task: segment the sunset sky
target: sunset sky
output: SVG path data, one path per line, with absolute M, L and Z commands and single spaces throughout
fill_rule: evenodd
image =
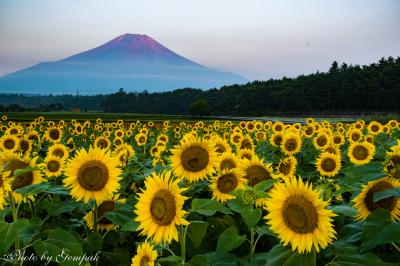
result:
M 278 1 L 266 0 L 149 0 L 145 1 L 127 0 L 110 1 L 100 0 L 43 0 L 39 1 L 25 0 L 0 0 L 0 76 L 40 62 L 57 60 L 95 47 L 119 35 L 126 33 L 136 33 L 147 34 L 173 51 L 194 61 L 219 70 L 228 70 L 242 75 L 250 79 L 263 79 L 289 77 L 320 71 L 327 71 L 333 60 L 353 64 L 366 64 L 378 61 L 383 56 L 400 56 L 400 0 L 347 0 L 325 1 L 318 0 L 298 1 L 282 0 Z

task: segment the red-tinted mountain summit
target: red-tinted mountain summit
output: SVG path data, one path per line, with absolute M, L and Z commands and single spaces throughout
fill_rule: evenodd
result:
M 185 87 L 202 88 L 210 88 L 231 84 L 248 82 L 245 78 L 232 73 L 216 71 L 196 63 L 173 52 L 147 35 L 133 34 L 125 34 L 115 38 L 108 42 L 95 48 L 72 56 L 59 61 L 42 63 L 0 78 L 0 92 L 49 94 L 75 93 L 77 90 L 82 94 L 114 93 L 118 88 L 123 88 L 127 91 L 162 91 Z

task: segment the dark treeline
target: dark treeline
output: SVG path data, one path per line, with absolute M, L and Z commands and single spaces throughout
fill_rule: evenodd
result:
M 383 58 L 377 63 L 362 66 L 333 63 L 328 72 L 303 75 L 293 78 L 271 79 L 267 81 L 256 81 L 242 85 L 225 86 L 219 89 L 204 90 L 189 88 L 180 89 L 168 92 L 152 93 L 144 92 L 127 93 L 121 89 L 116 93 L 108 95 L 84 96 L 72 95 L 46 96 L 0 95 L 0 104 L 12 103 L 27 107 L 57 103 L 61 103 L 66 111 L 76 107 L 82 110 L 102 110 L 106 112 L 119 112 L 169 114 L 188 114 L 192 104 L 200 99 L 207 102 L 213 115 L 227 115 L 246 116 L 280 114 L 340 114 L 390 112 L 400 112 L 400 57 L 390 58 Z
M 117 93 L 107 96 L 101 103 L 102 109 L 107 112 L 161 113 L 170 114 L 187 114 L 191 104 L 198 99 L 205 99 L 211 107 L 212 115 L 237 115 L 241 116 L 285 113 L 283 114 L 348 113 L 398 112 L 400 108 L 400 57 L 396 58 L 389 57 L 388 59 L 383 58 L 377 63 L 366 66 L 352 65 L 333 63 L 329 72 L 298 76 L 297 78 L 285 78 L 277 80 L 272 79 L 267 81 L 256 81 L 242 85 L 225 86 L 219 89 L 213 89 L 205 91 L 189 88 L 176 90 L 171 92 L 155 93 L 126 93 L 121 90 Z
M 17 104 L 11 104 L 3 106 L 4 105 L 0 105 L 0 112 L 25 112 L 29 111 L 30 112 L 55 112 L 59 111 L 64 110 L 64 107 L 59 103 L 53 103 L 55 104 L 44 105 L 40 104 L 39 106 L 29 108 L 23 107 Z

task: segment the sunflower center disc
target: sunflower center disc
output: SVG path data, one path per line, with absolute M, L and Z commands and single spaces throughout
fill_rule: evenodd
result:
M 109 173 L 107 168 L 102 161 L 88 161 L 81 165 L 78 171 L 78 181 L 81 186 L 85 189 L 91 191 L 98 191 L 103 189 L 107 183 L 109 177 Z
M 388 189 L 392 189 L 394 186 L 389 182 L 385 181 L 381 181 L 379 182 L 369 189 L 365 198 L 365 202 L 366 206 L 370 212 L 372 212 L 377 209 L 380 208 L 384 208 L 389 210 L 393 210 L 397 203 L 398 199 L 397 197 L 390 197 L 383 199 L 380 200 L 376 202 L 373 201 L 373 195 L 377 192 L 383 191 Z
M 4 147 L 7 149 L 12 149 L 14 148 L 16 143 L 15 142 L 13 139 L 6 139 L 4 142 Z
M 60 157 L 58 158 L 63 158 L 64 154 L 64 151 L 62 149 L 58 148 L 53 151 L 53 155 Z
M 356 146 L 353 151 L 353 156 L 358 160 L 365 160 L 367 158 L 369 154 L 368 149 L 363 146 L 359 145 L 360 146 Z
M 3 178 L 1 174 L 0 176 L 0 188 L 4 187 L 3 186 Z
M 218 178 L 217 185 L 218 190 L 223 193 L 228 193 L 232 191 L 236 188 L 238 182 L 237 181 L 236 177 L 232 174 L 226 174 Z
M 353 135 L 352 133 L 352 140 L 355 141 L 359 140 L 360 139 L 360 135 L 358 133 L 354 133 Z
M 314 206 L 311 201 L 302 196 L 298 195 L 292 195 L 286 199 L 283 206 L 282 213 L 283 219 L 286 225 L 296 233 L 305 234 L 310 233 L 314 231 L 318 224 L 318 214 Z
M 57 172 L 60 168 L 61 165 L 60 164 L 58 161 L 53 160 L 49 162 L 47 166 L 49 171 L 52 172 Z
M 336 163 L 334 159 L 330 158 L 327 158 L 323 160 L 321 164 L 321 168 L 326 172 L 332 172 L 336 167 Z
M 270 174 L 267 170 L 260 166 L 251 166 L 246 169 L 246 173 L 245 178 L 249 180 L 249 185 L 252 186 L 256 185 L 257 184 L 262 181 L 267 180 L 272 178 Z
M 222 160 L 220 164 L 220 168 L 221 170 L 228 169 L 228 170 L 236 167 L 236 165 L 234 161 L 228 158 L 223 160 Z
M 285 176 L 289 175 L 291 167 L 291 164 L 288 162 L 282 162 L 279 166 L 279 172 L 285 175 Z
M 378 132 L 379 131 L 379 127 L 375 125 L 374 124 L 371 128 L 371 131 L 374 132 Z
M 108 145 L 106 144 L 108 144 L 106 140 L 102 139 L 100 139 L 97 144 L 98 147 L 102 149 L 106 148 Z
M 294 151 L 297 147 L 297 141 L 293 139 L 288 140 L 285 144 L 285 148 L 286 150 L 292 152 L 290 151 Z
M 51 130 L 49 133 L 50 138 L 54 140 L 58 140 L 60 136 L 59 131 L 57 130 Z
M 305 132 L 306 132 L 307 135 L 312 135 L 313 133 L 313 129 L 310 127 L 308 127 Z
M 148 257 L 149 256 L 143 256 L 140 261 L 140 266 L 147 266 L 149 265 L 149 261 L 150 261 Z
M 111 224 L 112 222 L 105 217 L 101 217 L 106 213 L 112 211 L 115 209 L 115 202 L 111 200 L 109 201 L 105 201 L 101 204 L 98 207 L 98 217 L 100 218 L 98 221 L 99 224 Z
M 25 140 L 22 140 L 20 143 L 21 150 L 24 151 L 28 151 L 29 147 L 29 143 Z
M 10 132 L 11 135 L 16 135 L 18 132 L 18 130 L 16 129 L 11 129 Z
M 282 141 L 282 137 L 280 136 L 276 136 L 274 140 L 275 144 L 279 146 L 280 146 Z
M 341 138 L 339 137 L 334 137 L 333 142 L 336 144 L 340 144 L 341 142 Z
M 220 144 L 216 144 L 216 149 L 217 147 L 216 151 L 219 153 L 222 153 L 226 151 L 225 147 L 224 146 Z
M 245 139 L 241 144 L 240 149 L 252 149 L 252 145 L 249 140 Z
M 317 140 L 317 144 L 322 147 L 326 145 L 327 143 L 327 138 L 325 137 L 318 137 Z
M 233 142 L 235 143 L 239 143 L 240 141 L 240 136 L 237 135 L 233 137 Z
M 207 150 L 201 147 L 196 146 L 192 146 L 182 152 L 181 159 L 183 168 L 191 172 L 197 172 L 202 170 L 205 169 L 209 162 L 209 155 Z
M 159 190 L 159 191 L 155 193 L 154 197 L 151 203 L 150 210 L 152 216 L 157 224 L 162 225 L 170 225 L 176 214 L 176 205 L 174 196 L 167 190 Z

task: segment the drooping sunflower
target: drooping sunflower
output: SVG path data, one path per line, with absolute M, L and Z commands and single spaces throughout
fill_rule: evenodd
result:
M 316 167 L 318 172 L 323 176 L 333 177 L 334 176 L 338 174 L 341 168 L 341 157 L 328 152 L 323 152 L 317 160 L 316 163 Z
M 77 200 L 83 200 L 88 203 L 90 199 L 94 199 L 98 204 L 102 202 L 106 199 L 112 197 L 112 194 L 118 190 L 121 171 L 118 167 L 118 159 L 110 155 L 110 152 L 102 149 L 90 147 L 88 152 L 84 149 L 79 150 L 74 158 L 70 159 L 67 164 L 65 174 L 67 177 L 63 180 L 66 187 L 71 188 L 70 194 Z
M 61 175 L 63 171 L 64 165 L 64 161 L 58 157 L 53 155 L 50 155 L 46 157 L 44 163 L 41 165 L 43 166 L 45 171 L 44 172 L 47 177 L 56 177 Z
M 55 126 L 47 128 L 45 135 L 45 138 L 49 141 L 53 143 L 57 143 L 61 141 L 63 134 L 63 130 L 58 127 Z
M 278 178 L 274 175 L 271 164 L 266 164 L 261 160 L 255 156 L 250 160 L 243 160 L 241 166 L 240 164 L 240 169 L 243 173 L 244 175 L 243 177 L 248 181 L 249 186 L 254 186 L 260 182 L 271 179 L 276 178 Z
M 387 172 L 389 176 L 398 180 L 400 180 L 400 151 L 398 148 L 397 150 L 393 150 L 389 152 L 387 152 L 386 157 L 384 169 L 386 173 Z
M 283 152 L 287 155 L 293 155 L 299 152 L 301 148 L 302 142 L 300 136 L 294 133 L 286 133 L 283 137 L 282 142 L 280 146 L 282 152 Z
M 295 176 L 297 164 L 298 163 L 295 157 L 291 156 L 290 156 L 286 158 L 282 159 L 278 165 L 277 169 L 278 175 L 284 179 L 285 180 L 289 178 L 289 179 Z
M 98 205 L 97 210 L 97 219 L 98 217 L 97 225 L 97 229 L 102 231 L 103 230 L 109 231 L 111 230 L 115 230 L 119 226 L 114 224 L 103 215 L 107 213 L 108 212 L 112 212 L 115 208 L 115 204 L 117 203 L 124 204 L 126 200 L 124 199 L 119 199 L 119 195 L 115 195 L 115 196 L 109 199 L 104 201 Z M 95 215 L 94 214 L 95 210 L 94 208 L 86 214 L 84 218 L 84 219 L 90 230 L 94 230 L 94 219 Z
M 164 243 L 171 243 L 173 239 L 178 241 L 178 233 L 175 225 L 188 225 L 189 223 L 183 218 L 187 212 L 182 209 L 184 201 L 188 198 L 180 194 L 186 189 L 179 188 L 179 179 L 173 180 L 172 177 L 171 171 L 167 171 L 158 175 L 157 173 L 153 172 L 151 176 L 147 177 L 145 181 L 145 190 L 138 194 L 138 201 L 135 207 L 137 216 L 135 220 L 139 222 L 138 230 L 142 230 L 140 235 L 145 235 L 149 238 L 152 238 L 155 244 Z
M 170 158 L 171 166 L 173 170 L 175 175 L 180 178 L 185 178 L 191 182 L 195 182 L 199 180 L 207 178 L 208 175 L 212 174 L 213 170 L 217 163 L 217 154 L 215 150 L 215 147 L 211 141 L 195 139 L 189 139 L 191 140 L 182 141 L 179 145 L 174 147 L 174 149 L 171 149 L 172 154 Z
M 0 139 L 0 149 L 6 152 L 13 152 L 18 148 L 19 142 L 19 138 L 14 135 L 8 134 L 4 134 Z
M 9 183 L 9 179 L 11 172 L 12 171 L 4 171 L 0 165 L 0 209 L 3 209 L 5 204 L 5 198 L 9 195 L 7 194 L 11 191 L 11 187 Z
M 231 148 L 227 142 L 223 139 L 217 135 L 216 135 L 212 137 L 212 140 L 216 148 L 216 152 L 219 154 L 222 154 L 226 152 L 231 152 Z
M 56 156 L 60 158 L 61 160 L 65 160 L 68 158 L 69 154 L 69 153 L 66 146 L 62 145 L 64 144 L 57 143 L 49 147 L 48 154 L 49 155 Z
M 328 202 L 321 199 L 318 191 L 314 191 L 311 184 L 305 183 L 300 179 L 294 178 L 283 183 L 276 183 L 273 189 L 271 189 L 270 196 L 266 201 L 265 209 L 269 212 L 264 218 L 272 231 L 277 234 L 284 246 L 291 244 L 293 250 L 301 254 L 311 252 L 313 248 L 319 253 L 320 248 L 324 249 L 333 241 L 336 233 L 332 224 L 332 217 L 336 216 L 332 211 L 327 209 Z
M 154 266 L 158 255 L 157 252 L 152 245 L 146 242 L 145 242 L 141 244 L 140 244 L 137 249 L 137 255 L 136 255 L 132 258 L 132 262 L 131 266 Z
M 351 162 L 356 165 L 363 165 L 369 163 L 372 159 L 375 153 L 375 145 L 366 141 L 361 141 L 363 142 L 357 142 L 351 143 L 348 149 L 348 153 L 347 154 Z
M 364 220 L 368 217 L 370 213 L 379 208 L 383 208 L 389 210 L 393 221 L 400 221 L 400 200 L 396 197 L 393 196 L 382 199 L 376 202 L 375 203 L 373 199 L 375 193 L 390 189 L 396 188 L 400 187 L 400 181 L 390 178 L 383 178 L 377 180 L 371 181 L 366 185 L 364 185 L 359 195 L 353 199 L 354 205 L 358 212 L 356 219 L 360 220 Z
M 224 170 L 217 175 L 213 177 L 211 182 L 210 187 L 212 191 L 212 198 L 224 203 L 228 200 L 235 198 L 236 196 L 228 194 L 236 189 L 243 189 L 245 184 L 247 180 L 242 177 L 243 173 L 239 169 L 235 168 L 235 169 Z

